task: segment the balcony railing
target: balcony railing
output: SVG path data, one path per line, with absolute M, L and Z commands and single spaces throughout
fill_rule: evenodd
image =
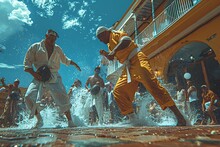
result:
M 174 0 L 171 4 L 164 9 L 151 23 L 140 33 L 139 34 L 135 39 L 141 47 L 146 45 L 159 35 L 161 33 L 167 29 L 182 17 L 196 5 L 202 0 Z M 123 65 L 118 62 L 119 61 L 110 61 L 109 66 L 108 64 L 107 76 L 113 73 Z
M 196 5 L 202 0 L 175 0 L 166 8 L 149 24 L 136 38 L 136 39 L 140 45 L 146 45 L 159 35 L 161 33 L 164 31 L 177 21 L 182 17 Z

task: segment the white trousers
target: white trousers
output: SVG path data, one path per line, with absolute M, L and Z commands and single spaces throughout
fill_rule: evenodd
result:
M 95 106 L 98 114 L 99 120 L 99 124 L 103 124 L 103 113 L 104 115 L 103 110 L 104 112 L 103 105 L 103 92 L 104 92 L 102 87 L 97 95 L 92 95 L 92 99 L 95 100 Z
M 51 95 L 54 101 L 59 108 L 61 114 L 65 112 L 71 108 L 70 100 L 67 94 L 61 78 L 60 75 L 58 75 L 55 83 L 46 83 L 40 82 L 34 79 L 29 86 L 25 95 L 25 102 L 27 106 L 31 111 L 30 118 L 33 118 L 37 109 L 38 112 L 40 112 L 41 108 L 40 107 L 40 102 L 42 98 L 43 94 L 43 88 L 45 88 L 50 91 L 51 91 Z

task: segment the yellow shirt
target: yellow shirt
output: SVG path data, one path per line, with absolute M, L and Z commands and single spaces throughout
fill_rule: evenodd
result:
M 109 43 L 107 44 L 110 52 L 117 46 L 120 41 L 120 39 L 124 36 L 128 36 L 125 32 L 119 31 L 112 31 L 110 35 Z M 127 61 L 127 59 L 129 55 L 132 51 L 134 49 L 138 47 L 136 43 L 133 42 L 135 41 L 132 41 L 129 46 L 129 47 L 126 48 L 117 52 L 116 51 L 115 57 L 116 55 L 117 60 L 119 60 L 119 62 L 123 64 L 126 59 Z
M 211 90 L 207 90 L 209 91 L 205 94 L 202 94 L 203 101 L 202 104 L 205 104 L 207 102 L 211 102 L 211 100 L 215 101 L 217 99 L 217 95 L 213 92 Z

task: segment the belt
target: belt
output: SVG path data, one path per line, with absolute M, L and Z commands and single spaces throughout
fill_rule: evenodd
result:
M 131 81 L 131 76 L 129 71 L 130 67 L 130 59 L 136 55 L 141 49 L 139 48 L 135 48 L 129 55 L 127 59 L 127 61 L 126 59 L 123 65 L 126 69 L 127 73 L 127 83 L 130 83 Z

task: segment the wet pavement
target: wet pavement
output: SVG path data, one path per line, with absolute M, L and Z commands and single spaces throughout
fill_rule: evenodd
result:
M 158 146 L 163 146 L 167 147 L 176 146 L 174 147 L 182 146 L 186 146 L 190 147 L 195 146 L 220 146 L 220 126 L 204 126 L 170 127 L 97 127 L 71 128 L 49 129 L 45 128 L 39 129 L 24 129 L 20 130 L 15 128 L 8 128 L 0 129 L 0 146 L 60 146 L 83 147 L 99 147 L 103 146 L 112 147 L 135 147 Z

